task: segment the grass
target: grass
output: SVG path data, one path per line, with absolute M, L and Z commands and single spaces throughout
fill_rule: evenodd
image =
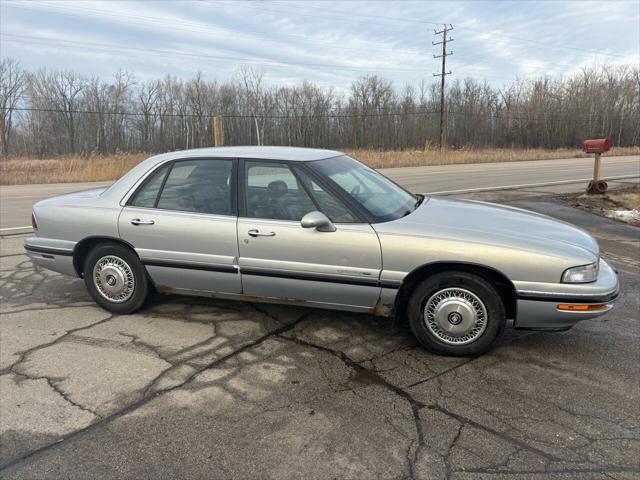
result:
M 576 149 L 459 149 L 442 151 L 436 150 L 379 151 L 373 150 L 347 150 L 346 153 L 375 169 L 414 166 L 509 162 L 516 161 L 539 160 L 570 158 L 583 158 L 589 156 Z M 640 147 L 619 147 L 610 149 L 606 156 L 624 155 L 640 155 Z
M 134 166 L 149 156 L 149 154 L 118 154 L 104 157 L 96 156 L 85 158 L 78 156 L 67 156 L 48 159 L 18 158 L 0 159 L 0 185 L 18 184 L 61 183 L 71 182 L 104 181 L 117 179 Z
M 0 159 L 0 185 L 19 184 L 77 182 L 114 180 L 138 163 L 151 155 L 144 153 L 118 154 L 104 157 L 98 156 L 85 157 L 75 156 L 67 156 L 48 159 L 20 158 Z M 435 150 L 382 151 L 360 149 L 362 150 L 345 150 L 348 154 L 374 168 L 385 168 L 415 166 L 482 163 L 569 158 L 587 156 L 574 149 L 547 150 L 543 149 L 471 149 L 449 150 L 442 152 Z M 612 148 L 606 155 L 640 155 L 640 147 Z
M 636 226 L 640 226 L 640 186 L 636 185 L 630 187 L 613 189 L 601 195 L 583 193 L 574 195 L 570 195 L 564 198 L 573 206 L 580 207 L 601 215 L 631 224 Z

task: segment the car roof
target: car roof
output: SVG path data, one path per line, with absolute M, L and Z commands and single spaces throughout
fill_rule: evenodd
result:
M 227 147 L 217 147 L 186 150 L 171 152 L 159 155 L 153 158 L 164 161 L 165 160 L 199 157 L 220 158 L 231 158 L 264 159 L 294 161 L 311 161 L 329 158 L 344 155 L 342 152 L 330 150 L 295 147 L 269 146 L 231 146 Z
M 170 152 L 148 158 L 131 169 L 103 193 L 104 197 L 122 198 L 137 181 L 146 173 L 159 164 L 172 160 L 192 158 L 238 158 L 295 161 L 313 161 L 345 155 L 340 151 L 294 147 L 260 146 L 232 146 L 226 147 L 203 148 Z

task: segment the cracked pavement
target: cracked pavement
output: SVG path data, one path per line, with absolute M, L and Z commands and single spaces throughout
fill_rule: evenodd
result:
M 23 254 L 21 235 L 0 238 L 0 478 L 244 478 L 525 479 L 640 479 L 640 229 L 559 204 L 545 189 L 467 195 L 540 211 L 586 228 L 599 239 L 604 256 L 619 269 L 623 293 L 614 310 L 605 317 L 584 322 L 564 334 L 506 330 L 494 351 L 477 358 L 449 358 L 428 354 L 412 338 L 404 322 L 361 315 L 288 306 L 254 304 L 175 296 L 154 298 L 137 315 L 115 316 L 95 306 L 81 281 L 36 268 Z

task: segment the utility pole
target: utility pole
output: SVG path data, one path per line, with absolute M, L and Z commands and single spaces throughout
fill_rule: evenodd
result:
M 221 123 L 222 123 L 221 117 L 215 115 L 212 119 L 212 127 L 214 139 L 214 147 L 223 146 L 222 129 Z
M 451 42 L 455 39 L 447 37 L 449 31 L 453 30 L 453 26 L 450 24 L 444 24 L 441 31 L 434 30 L 434 35 L 442 35 L 442 41 L 438 42 L 432 42 L 433 45 L 442 45 L 442 55 L 433 55 L 434 58 L 442 58 L 442 66 L 440 74 L 432 74 L 436 77 L 441 76 L 441 88 L 440 111 L 439 147 L 441 151 L 445 144 L 445 76 L 451 74 L 451 71 L 446 72 L 446 57 L 453 54 L 453 52 L 447 52 L 446 47 L 448 42 Z

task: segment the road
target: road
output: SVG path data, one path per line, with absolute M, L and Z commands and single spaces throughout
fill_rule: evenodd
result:
M 54 196 L 77 191 L 109 185 L 114 182 L 89 182 L 85 183 L 69 183 L 47 184 L 15 185 L 0 186 L 0 235 L 4 234 L 19 233 L 26 231 L 31 230 L 30 221 L 31 211 L 33 204 L 43 199 Z
M 396 168 L 390 169 L 380 169 L 383 173 L 412 191 L 418 193 L 461 193 L 471 190 L 480 190 L 521 187 L 539 184 L 561 183 L 574 181 L 587 182 L 593 172 L 593 159 L 568 159 L 499 163 Z M 111 181 L 110 182 L 80 183 L 4 186 L 0 187 L 0 234 L 18 233 L 30 230 L 30 215 L 32 205 L 43 198 L 84 189 L 110 185 Z M 602 175 L 606 177 L 635 176 L 640 178 L 640 156 L 603 157 Z
M 23 236 L 0 237 L 0 479 L 224 478 L 233 479 L 356 479 L 501 480 L 587 480 L 640 478 L 640 383 L 637 360 L 640 356 L 640 247 L 637 228 L 573 208 L 553 198 L 548 187 L 513 191 L 485 192 L 465 196 L 539 211 L 585 228 L 599 240 L 603 257 L 619 268 L 622 293 L 614 309 L 606 317 L 585 321 L 565 333 L 522 332 L 507 328 L 495 349 L 479 358 L 438 357 L 419 347 L 403 321 L 315 309 L 175 296 L 154 298 L 142 311 L 127 316 L 113 315 L 95 306 L 79 278 L 66 277 L 35 267 L 23 253 Z
M 384 174 L 415 193 L 426 193 L 437 194 L 460 193 L 500 188 L 513 188 L 560 182 L 579 181 L 587 182 L 593 175 L 593 159 L 587 158 L 574 159 L 548 160 L 460 165 L 450 165 L 423 167 L 404 167 L 379 170 Z M 603 157 L 601 176 L 606 177 L 633 176 L 640 177 L 640 156 L 622 156 L 618 157 Z

